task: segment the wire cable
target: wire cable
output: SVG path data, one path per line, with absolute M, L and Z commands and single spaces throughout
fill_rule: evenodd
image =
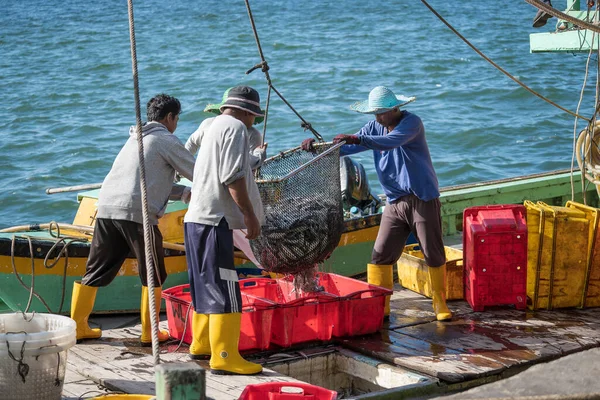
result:
M 428 4 L 426 0 L 421 0 L 422 3 L 442 22 L 454 33 L 470 47 L 479 55 L 512 80 L 532 94 L 552 105 L 571 115 L 582 119 L 586 121 L 590 122 L 591 120 L 569 110 L 561 106 L 532 89 L 497 64 L 478 49 L 467 39 L 461 34 L 449 23 L 434 9 Z M 538 0 L 525 0 L 529 2 Z M 596 31 L 600 33 L 600 28 Z

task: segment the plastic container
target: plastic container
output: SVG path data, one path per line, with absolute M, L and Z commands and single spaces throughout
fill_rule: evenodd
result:
M 326 341 L 331 340 L 334 328 L 338 321 L 339 303 L 340 297 L 321 292 L 303 295 L 295 292 L 292 282 L 286 279 L 259 279 L 244 279 L 240 281 L 240 286 L 243 293 L 265 299 L 277 304 L 273 314 L 273 321 L 271 327 L 271 342 L 283 347 L 289 347 L 295 344 L 318 340 Z
M 276 344 L 285 347 L 308 341 L 321 340 L 330 340 L 332 336 L 339 337 L 363 335 L 379 331 L 383 323 L 385 299 L 393 291 L 354 279 L 331 273 L 317 273 L 317 284 L 325 290 L 320 292 L 300 293 L 296 292 L 292 281 L 288 278 L 276 279 L 247 279 L 241 281 L 242 292 L 262 297 L 278 304 L 273 317 L 271 341 Z
M 400 284 L 406 288 L 430 298 L 432 297 L 432 291 L 428 268 L 421 250 L 418 244 L 406 245 L 400 258 L 397 263 L 398 276 Z M 463 252 L 461 250 L 445 246 L 447 274 L 446 299 L 449 300 L 464 299 L 464 295 L 463 276 L 464 276 L 463 263 Z
M 472 207 L 465 209 L 463 215 L 463 242 L 464 284 L 465 298 L 475 311 L 482 311 L 486 306 L 513 305 L 518 309 L 526 309 L 527 240 L 526 208 L 520 205 L 492 205 L 486 206 Z
M 100 397 L 95 397 L 91 400 L 148 400 L 153 399 L 156 397 L 152 395 L 127 394 L 107 394 L 109 395 L 98 396 Z
M 317 273 L 318 285 L 322 286 L 326 293 L 340 297 L 339 310 L 333 317 L 337 316 L 337 324 L 334 325 L 333 336 L 339 337 L 350 336 L 356 336 L 374 333 L 380 330 L 383 324 L 386 296 L 390 295 L 394 292 L 388 289 L 373 285 L 354 279 L 331 273 Z
M 528 248 L 527 286 L 528 306 L 532 309 L 549 309 L 575 307 L 582 307 L 585 290 L 586 274 L 588 267 L 589 243 L 589 222 L 584 212 L 575 208 L 550 206 L 542 202 L 534 203 L 526 200 L 525 205 L 527 209 L 529 243 Z
M 584 293 L 582 293 L 582 307 L 600 307 L 600 233 L 598 229 L 600 217 L 600 210 L 589 206 L 570 201 L 568 201 L 565 206 L 569 208 L 575 209 L 583 212 L 589 223 L 588 248 L 588 256 L 584 287 Z
M 76 323 L 70 318 L 58 315 L 37 313 L 31 314 L 0 314 L 0 395 L 2 399 L 20 399 L 53 400 L 60 399 L 64 382 L 68 349 L 76 343 Z
M 270 344 L 271 328 L 275 304 L 264 299 L 260 299 L 248 294 L 242 293 L 242 308 L 241 329 L 238 349 L 242 351 L 255 349 L 264 350 L 268 349 Z M 184 343 L 191 344 L 192 340 L 192 319 L 194 310 L 191 304 L 191 297 L 189 284 L 185 284 L 166 289 L 162 293 L 162 297 L 165 298 L 169 333 L 172 337 L 179 340 L 183 339 Z
M 291 382 L 270 382 L 266 383 L 247 385 L 238 400 L 326 400 L 337 400 L 337 392 L 317 386 L 308 384 Z

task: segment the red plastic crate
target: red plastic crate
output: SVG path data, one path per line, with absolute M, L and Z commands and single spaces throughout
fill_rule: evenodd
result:
M 295 344 L 311 341 L 320 340 L 326 341 L 331 340 L 334 326 L 338 319 L 339 297 L 322 292 L 314 293 L 301 297 L 296 298 L 292 283 L 284 279 L 280 280 L 257 278 L 240 280 L 240 287 L 243 293 L 266 299 L 277 304 L 273 314 L 273 322 L 271 326 L 271 342 L 283 347 L 289 347 Z
M 350 278 L 330 273 L 317 273 L 318 284 L 324 288 L 323 292 L 296 293 L 290 278 L 274 279 L 244 279 L 240 284 L 243 292 L 267 299 L 278 304 L 282 308 L 275 311 L 272 327 L 272 342 L 285 347 L 298 343 L 315 340 L 330 340 L 332 336 L 339 337 L 363 335 L 379 331 L 383 323 L 385 299 L 393 291 Z
M 291 382 L 270 382 L 267 383 L 248 385 L 244 390 L 238 400 L 326 400 L 337 400 L 337 392 L 317 386 L 308 384 Z
M 255 349 L 265 350 L 269 348 L 270 343 L 271 327 L 274 310 L 276 305 L 268 300 L 258 298 L 251 295 L 242 293 L 242 310 L 241 329 L 238 349 L 241 351 Z M 183 339 L 184 343 L 191 344 L 192 340 L 192 323 L 193 308 L 191 304 L 191 297 L 189 284 L 185 284 L 166 289 L 162 293 L 162 297 L 165 299 L 169 332 L 172 337 L 179 340 Z M 186 314 L 187 316 L 187 327 L 186 324 Z
M 350 336 L 358 336 L 376 332 L 380 330 L 383 324 L 385 304 L 386 296 L 393 294 L 393 291 L 385 288 L 369 284 L 365 282 L 335 274 L 329 273 L 318 273 L 318 284 L 324 287 L 325 292 L 335 295 L 340 296 L 341 300 L 338 323 L 334 327 L 333 335 L 337 337 Z
M 463 216 L 463 259 L 465 271 L 464 276 L 465 298 L 475 311 L 483 311 L 486 306 L 513 305 L 518 309 L 526 309 L 527 239 L 526 208 L 521 205 L 492 205 L 486 206 L 472 207 L 465 209 Z

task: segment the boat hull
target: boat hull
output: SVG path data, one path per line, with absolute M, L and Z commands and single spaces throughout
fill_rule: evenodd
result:
M 28 311 L 47 312 L 69 315 L 73 283 L 83 277 L 89 252 L 89 243 L 73 243 L 68 248 L 69 256 L 60 258 L 54 267 L 46 268 L 53 263 L 53 257 L 47 262 L 43 261 L 54 242 L 42 239 L 32 239 L 32 247 L 34 251 L 33 264 L 30 256 L 28 240 L 21 238 L 16 240 L 14 248 L 14 257 L 12 257 L 12 237 L 5 235 L 0 238 L 0 298 L 12 311 L 25 311 L 30 297 L 29 287 L 33 284 L 34 290 L 43 301 L 33 296 Z M 138 312 L 140 308 L 141 284 L 137 260 L 133 258 L 127 258 L 113 282 L 108 286 L 99 288 L 94 307 L 94 313 L 119 313 Z M 164 287 L 169 287 L 189 282 L 185 256 L 183 252 L 165 250 L 165 263 L 168 275 Z
M 493 204 L 522 204 L 524 200 L 543 201 L 548 204 L 562 205 L 571 198 L 571 174 L 565 171 L 555 172 L 511 179 L 445 188 L 441 189 L 442 216 L 445 245 L 461 244 L 462 214 L 466 207 Z M 47 303 L 52 312 L 68 313 L 73 282 L 81 278 L 84 272 L 90 243 L 72 243 L 69 247 L 69 257 L 65 272 L 64 259 L 52 268 L 45 268 L 43 259 L 55 242 L 35 236 L 35 233 L 26 232 L 21 235 L 33 235 L 32 246 L 34 250 L 35 290 Z M 347 277 L 365 273 L 379 228 L 381 214 L 377 214 L 346 220 L 339 245 L 321 267 L 322 271 L 336 273 Z M 112 284 L 99 290 L 93 311 L 101 313 L 138 312 L 141 288 L 136 259 L 128 258 Z M 13 272 L 11 260 L 11 234 L 0 234 L 0 299 L 12 310 L 25 310 L 29 297 L 29 291 L 21 285 Z M 183 218 L 187 207 L 180 202 L 170 203 L 159 225 L 165 240 L 174 243 L 183 243 Z M 165 260 L 169 277 L 163 286 L 170 287 L 188 282 L 185 255 L 181 252 L 165 249 Z M 96 198 L 98 190 L 79 194 L 80 206 L 73 224 L 89 226 L 93 225 L 96 212 Z M 25 239 L 19 239 L 15 248 L 15 267 L 22 279 L 28 287 L 32 280 L 32 270 L 29 246 Z M 573 181 L 575 201 L 582 202 L 583 198 L 580 174 L 575 174 Z M 588 185 L 586 196 L 588 205 L 599 206 L 595 187 Z M 34 296 L 29 311 L 47 312 L 46 307 Z M 256 267 L 243 259 L 235 259 L 239 270 Z

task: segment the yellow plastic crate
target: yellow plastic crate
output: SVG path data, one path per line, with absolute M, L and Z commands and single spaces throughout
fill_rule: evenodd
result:
M 532 309 L 549 309 L 575 307 L 582 307 L 588 256 L 588 244 L 589 222 L 585 217 L 585 213 L 574 208 L 555 206 L 550 206 L 542 202 L 535 204 L 530 201 L 524 201 L 527 211 L 528 239 L 528 256 L 527 285 L 528 307 Z
M 431 298 L 432 297 L 431 284 L 428 271 L 428 267 L 424 259 L 422 251 L 418 248 L 418 244 L 413 244 L 405 247 L 402 255 L 397 263 L 399 282 L 403 287 Z M 445 247 L 446 256 L 447 276 L 446 296 L 447 300 L 463 299 L 464 295 L 463 290 L 464 286 L 463 281 L 463 251 L 449 247 Z
M 598 228 L 600 217 L 600 210 L 596 208 L 570 201 L 568 201 L 565 206 L 571 208 L 584 212 L 586 218 L 589 222 L 588 249 L 588 259 L 584 287 L 583 298 L 582 302 L 584 307 L 600 307 L 600 235 Z

